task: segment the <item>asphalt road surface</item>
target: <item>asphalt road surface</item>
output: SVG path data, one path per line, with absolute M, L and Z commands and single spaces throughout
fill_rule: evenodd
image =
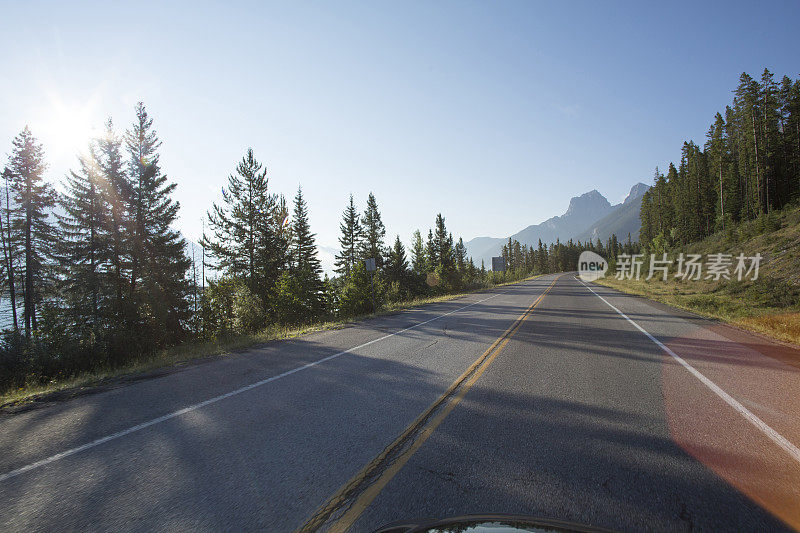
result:
M 289 531 L 300 529 L 368 531 L 394 520 L 482 513 L 513 513 L 566 520 L 623 531 L 777 531 L 800 527 L 800 353 L 794 349 L 642 299 L 581 282 L 571 274 L 541 278 L 365 321 L 338 330 L 315 333 L 183 367 L 149 379 L 0 416 L 0 531 L 116 530 Z

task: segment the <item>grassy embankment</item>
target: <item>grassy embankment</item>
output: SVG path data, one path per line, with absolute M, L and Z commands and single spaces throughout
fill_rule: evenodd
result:
M 691 311 L 704 316 L 723 320 L 733 325 L 783 341 L 800 345 L 800 207 L 794 206 L 758 220 L 748 222 L 710 236 L 704 240 L 669 252 L 669 258 L 676 258 L 680 252 L 702 254 L 705 262 L 706 254 L 723 253 L 754 255 L 758 252 L 763 256 L 759 277 L 756 281 L 712 280 L 687 281 L 676 280 L 671 272 L 667 282 L 658 275 L 649 281 L 641 280 L 616 280 L 612 273 L 597 283 L 632 294 L 638 295 Z M 646 264 L 641 271 L 647 273 Z
M 88 389 L 136 380 L 162 369 L 183 365 L 191 361 L 216 356 L 230 355 L 236 352 L 271 341 L 296 337 L 313 332 L 328 330 L 339 329 L 351 323 L 374 315 L 363 315 L 352 319 L 323 322 L 303 327 L 292 327 L 271 326 L 255 333 L 233 335 L 200 342 L 189 342 L 160 351 L 150 356 L 135 359 L 122 366 L 74 375 L 52 380 L 46 383 L 33 382 L 19 389 L 0 391 L 0 409 L 38 399 L 57 395 L 67 397 L 79 395 Z M 476 290 L 385 304 L 375 315 L 379 316 L 395 313 L 422 305 L 452 300 L 487 289 L 481 288 Z M 512 284 L 523 280 L 496 284 L 489 288 Z

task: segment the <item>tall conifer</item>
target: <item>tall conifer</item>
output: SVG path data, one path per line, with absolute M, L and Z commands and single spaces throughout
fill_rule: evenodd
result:
M 340 228 L 341 234 L 339 238 L 339 243 L 341 248 L 340 252 L 336 256 L 335 264 L 337 273 L 349 279 L 355 265 L 359 260 L 360 256 L 359 251 L 359 244 L 361 241 L 363 233 L 359 214 L 355 207 L 353 196 L 351 193 L 348 205 L 343 213 Z
M 11 223 L 15 237 L 12 241 L 13 255 L 21 255 L 21 271 L 24 306 L 23 317 L 26 335 L 30 338 L 31 332 L 38 329 L 37 306 L 41 301 L 45 286 L 53 282 L 50 270 L 54 239 L 54 229 L 48 215 L 55 204 L 56 196 L 51 186 L 43 180 L 46 167 L 43 148 L 27 127 L 13 140 L 13 149 L 9 159 L 8 167 L 11 178 L 11 186 L 15 206 Z

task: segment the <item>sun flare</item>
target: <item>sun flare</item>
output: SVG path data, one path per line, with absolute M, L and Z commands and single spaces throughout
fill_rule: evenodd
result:
M 70 153 L 77 154 L 85 151 L 90 140 L 99 135 L 101 130 L 94 113 L 94 105 L 90 102 L 83 103 L 67 102 L 58 97 L 51 97 L 49 107 L 40 124 L 42 137 L 51 151 L 61 153 Z

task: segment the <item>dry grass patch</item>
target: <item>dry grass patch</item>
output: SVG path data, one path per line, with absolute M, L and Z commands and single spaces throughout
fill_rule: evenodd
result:
M 760 283 L 718 282 L 707 282 L 703 281 L 691 282 L 628 280 L 618 280 L 612 277 L 600 280 L 596 283 L 630 294 L 641 296 L 707 317 L 721 320 L 730 324 L 771 337 L 778 340 L 800 345 L 800 315 L 796 289 L 771 279 L 763 278 Z
M 769 314 L 753 317 L 741 318 L 734 321 L 735 325 L 785 341 L 800 345 L 800 313 L 796 312 L 789 313 Z

